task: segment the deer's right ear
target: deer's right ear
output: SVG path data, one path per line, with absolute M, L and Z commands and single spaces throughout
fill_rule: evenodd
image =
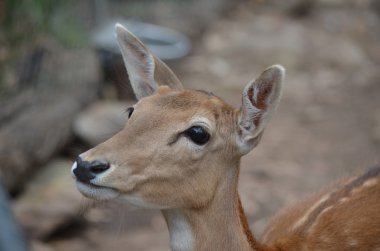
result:
M 281 96 L 283 80 L 285 75 L 285 69 L 279 65 L 273 65 L 265 70 L 258 78 L 247 85 L 243 91 L 242 100 L 242 105 L 239 113 L 238 122 L 239 135 L 238 138 L 238 144 L 241 154 L 245 154 L 258 144 L 264 129 L 277 107 Z
M 117 39 L 122 55 L 125 66 L 126 67 L 133 90 L 138 100 L 146 96 L 153 94 L 160 85 L 167 85 L 173 89 L 183 89 L 182 85 L 174 73 L 162 61 L 157 58 L 145 47 L 143 43 L 123 26 L 117 23 L 115 26 L 115 31 Z

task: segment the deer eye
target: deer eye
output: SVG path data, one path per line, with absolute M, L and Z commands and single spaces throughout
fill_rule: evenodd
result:
M 128 116 L 128 118 L 130 118 L 134 110 L 134 108 L 133 107 L 129 107 L 127 110 Z
M 203 145 L 209 141 L 210 136 L 208 132 L 203 128 L 200 126 L 193 126 L 185 131 L 184 134 L 189 138 L 195 143 L 199 145 Z

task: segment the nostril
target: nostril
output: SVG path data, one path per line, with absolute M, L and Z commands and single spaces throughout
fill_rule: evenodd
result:
M 95 178 L 95 175 L 89 171 L 89 170 L 88 166 L 89 162 L 84 161 L 80 158 L 77 158 L 76 160 L 76 164 L 74 164 L 72 171 L 75 177 L 80 181 L 84 182 L 88 182 L 92 179 Z
M 90 163 L 89 169 L 91 173 L 95 174 L 99 174 L 109 169 L 110 167 L 109 163 L 104 162 L 100 161 L 94 161 Z
M 98 175 L 104 172 L 110 168 L 110 164 L 104 161 L 97 160 L 93 161 L 86 161 L 79 157 L 78 157 L 72 169 L 72 172 L 75 177 L 80 181 L 88 183 Z

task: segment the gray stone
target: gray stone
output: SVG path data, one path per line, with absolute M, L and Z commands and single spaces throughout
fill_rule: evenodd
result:
M 126 122 L 128 115 L 126 112 L 126 109 L 134 104 L 134 102 L 101 101 L 100 101 L 93 104 L 86 109 L 78 115 L 73 125 L 75 134 L 87 143 L 94 146 L 104 141 L 112 136 L 123 128 Z
M 31 180 L 27 186 L 24 194 L 13 204 L 15 216 L 18 221 L 25 230 L 27 235 L 34 238 L 43 238 L 47 236 L 59 227 L 67 223 L 79 215 L 79 213 L 83 206 L 83 196 L 77 190 L 73 180 L 69 172 L 73 161 L 67 160 L 55 160 L 50 163 L 35 177 Z
M 47 244 L 36 240 L 32 240 L 30 244 L 30 250 L 33 251 L 53 251 L 54 249 Z
M 21 191 L 29 175 L 34 172 L 40 166 L 50 160 L 52 156 L 65 147 L 72 137 L 71 125 L 77 113 L 96 98 L 100 87 L 99 83 L 100 77 L 99 62 L 94 52 L 90 49 L 68 49 L 52 39 L 42 39 L 33 46 L 44 52 L 39 64 L 30 59 L 17 64 L 30 64 L 31 69 L 38 69 L 33 78 L 24 77 L 20 84 L 20 88 L 16 92 L 12 91 L 1 93 L 0 102 L 0 175 L 6 188 L 12 193 Z
M 373 114 L 375 114 L 374 118 L 372 119 L 374 119 L 373 132 L 373 137 L 376 142 L 380 143 L 380 109 L 379 109 Z

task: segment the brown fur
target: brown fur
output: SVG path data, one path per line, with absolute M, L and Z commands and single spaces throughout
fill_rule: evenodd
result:
M 249 227 L 249 225 L 241 202 L 240 197 L 238 197 L 239 211 L 239 216 L 242 228 L 243 228 L 245 235 L 252 249 L 252 250 L 263 251 L 272 251 L 272 249 L 259 243 L 254 237 Z
M 348 179 L 331 188 L 327 189 L 321 193 L 311 198 L 299 203 L 283 212 L 275 218 L 264 234 L 263 239 L 266 243 L 275 247 L 279 250 L 289 251 L 294 250 L 355 250 L 357 251 L 380 250 L 380 218 L 376 217 L 380 211 L 380 167 L 375 167 L 362 175 Z M 294 224 L 300 219 L 306 216 L 306 220 L 302 222 L 299 226 L 294 227 Z M 318 204 L 322 198 L 327 199 Z M 310 208 L 314 209 L 307 214 Z

